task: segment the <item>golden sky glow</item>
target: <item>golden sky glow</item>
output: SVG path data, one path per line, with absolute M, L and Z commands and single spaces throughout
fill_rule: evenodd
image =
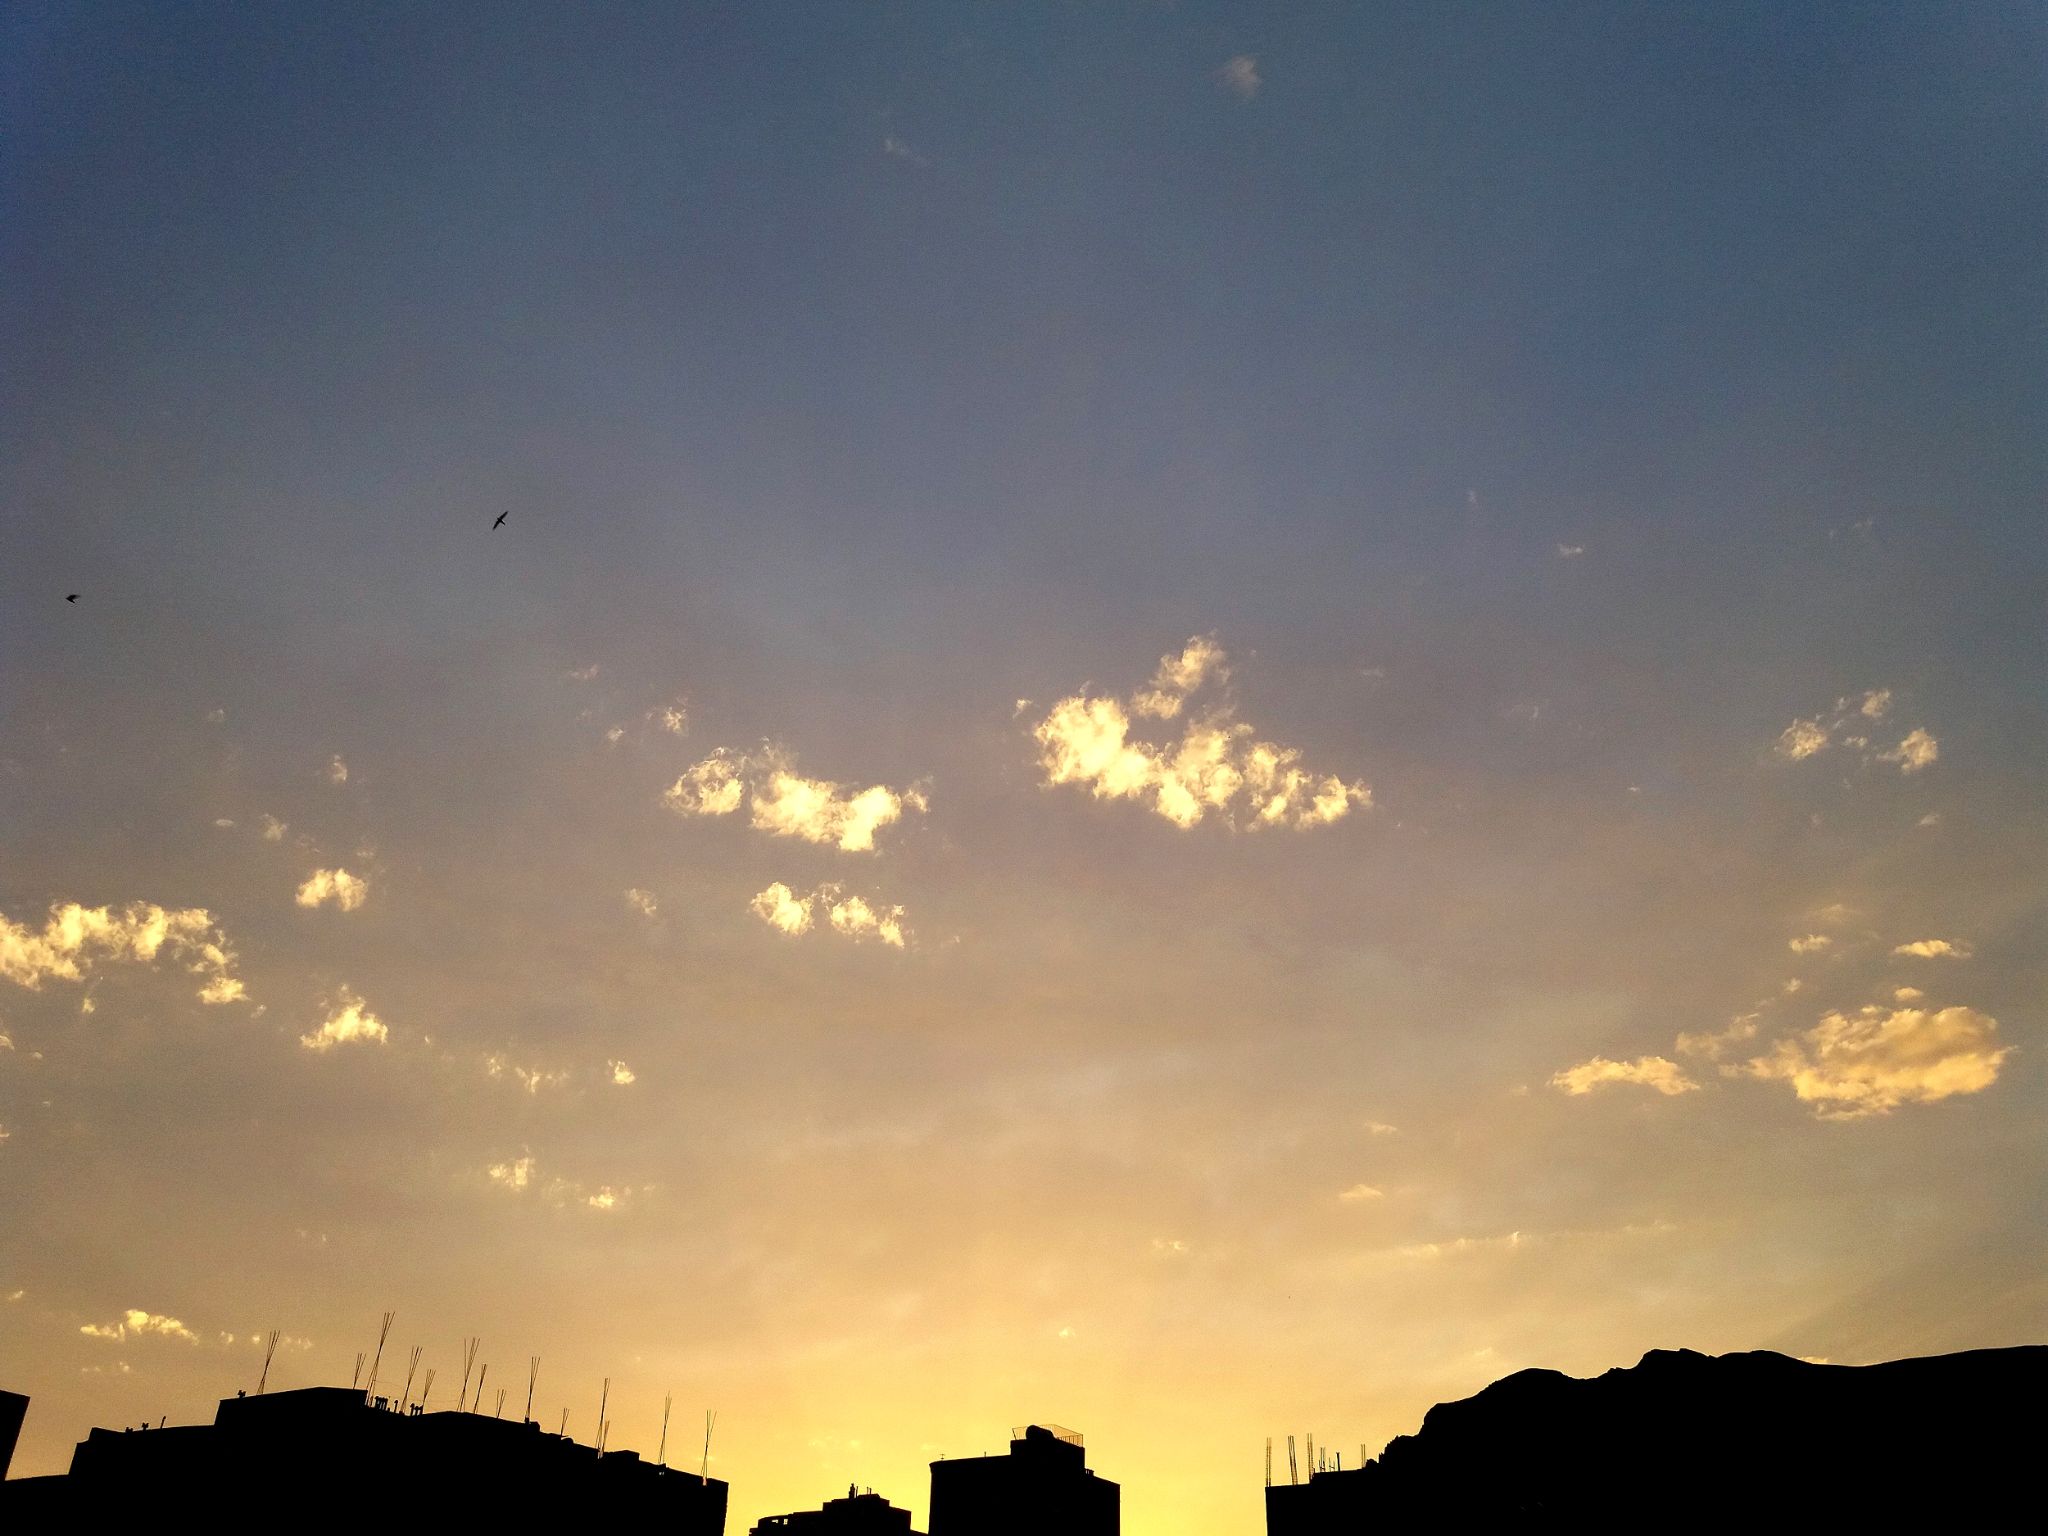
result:
M 2043 377 L 2027 316 L 2042 312 L 2039 24 L 2013 10 L 1835 19 L 1825 6 L 1597 24 L 1537 8 L 1236 7 L 410 9 L 369 25 L 348 9 L 8 8 L 0 20 L 0 1385 L 34 1397 L 16 1472 L 55 1471 L 91 1425 L 205 1419 L 284 1330 L 271 1386 L 345 1382 L 387 1308 L 449 1406 L 466 1335 L 520 1411 L 527 1357 L 542 1356 L 536 1416 L 588 1440 L 608 1377 L 612 1445 L 653 1453 L 668 1393 L 689 1464 L 704 1408 L 736 1530 L 861 1483 L 925 1517 L 929 1460 L 1001 1449 L 1015 1423 L 1075 1425 L 1138 1536 L 1241 1536 L 1257 1528 L 1264 1439 L 1301 1432 L 1351 1456 L 1518 1367 L 1597 1373 L 1660 1346 L 1865 1360 L 2042 1338 L 2044 1161 Z

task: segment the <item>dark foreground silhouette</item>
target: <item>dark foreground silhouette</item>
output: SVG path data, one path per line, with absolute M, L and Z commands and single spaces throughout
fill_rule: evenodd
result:
M 1602 1529 L 1701 1528 L 1740 1521 L 1775 1529 L 1796 1518 L 1830 1530 L 1863 1520 L 1889 1530 L 1924 1521 L 1929 1529 L 1994 1529 L 2036 1500 L 2040 1407 L 2048 1380 L 2048 1346 L 2030 1346 L 1850 1367 L 1810 1363 L 1766 1351 L 1709 1357 L 1689 1351 L 1651 1351 L 1637 1364 L 1585 1380 L 1538 1368 L 1515 1373 L 1469 1398 L 1431 1408 L 1418 1434 L 1399 1437 L 1366 1466 L 1267 1489 L 1268 1536 L 1321 1536 L 1382 1528 L 1387 1520 L 1467 1527 L 1476 1520 L 1511 1518 Z
M 468 1412 L 398 1413 L 352 1388 L 315 1387 L 221 1401 L 213 1424 L 137 1430 L 94 1429 L 75 1449 L 69 1475 L 19 1479 L 0 1484 L 0 1531 L 113 1529 L 156 1530 L 167 1517 L 207 1519 L 225 1528 L 276 1525 L 322 1529 L 369 1512 L 413 1522 L 425 1516 L 465 1520 L 468 1529 L 534 1529 L 543 1521 L 646 1520 L 644 1528 L 682 1536 L 717 1536 L 724 1528 L 728 1489 L 722 1481 L 645 1462 L 630 1450 L 604 1453 L 526 1422 Z

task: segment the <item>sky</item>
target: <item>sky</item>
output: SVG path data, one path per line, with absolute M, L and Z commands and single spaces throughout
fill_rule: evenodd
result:
M 2038 6 L 1188 4 L 8 7 L 0 46 L 0 1385 L 34 1397 L 14 1474 L 57 1472 L 91 1425 L 208 1419 L 282 1330 L 271 1387 L 346 1382 L 394 1309 L 380 1391 L 416 1347 L 452 1407 L 466 1336 L 517 1414 L 533 1355 L 543 1422 L 626 1447 L 697 1464 L 706 1409 L 737 1530 L 861 1483 L 925 1517 L 931 1459 L 1001 1450 L 1017 1423 L 1075 1426 L 1139 1536 L 1256 1529 L 1266 1436 L 1372 1453 L 1437 1403 L 1530 1365 L 1590 1375 L 1668 1346 L 1861 1362 L 2048 1338 L 2043 1109 L 2048 628 L 2048 22 Z

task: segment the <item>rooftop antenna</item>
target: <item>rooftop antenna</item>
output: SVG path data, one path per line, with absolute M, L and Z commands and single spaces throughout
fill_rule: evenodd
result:
M 532 1402 L 541 1357 L 534 1356 L 530 1358 L 529 1373 L 529 1385 L 524 1418 L 524 1422 L 532 1422 Z
M 569 1409 L 565 1406 L 562 1411 L 560 1424 L 558 1428 L 558 1437 L 566 1437 L 566 1424 L 569 1413 Z
M 601 1390 L 600 1408 L 598 1418 L 597 1445 L 601 1456 L 603 1449 L 603 1443 L 606 1426 L 606 1409 L 608 1398 L 609 1378 L 604 1378 Z
M 1312 1433 L 1305 1433 L 1304 1440 L 1304 1460 L 1308 1466 L 1311 1478 L 1313 1477 L 1315 1468 L 1315 1451 Z
M 603 1456 L 608 1435 L 608 1421 L 601 1421 L 597 1441 L 597 1448 L 599 1455 Z
M 486 1363 L 479 1374 L 475 1398 L 472 1401 L 471 1412 L 480 1411 L 480 1403 L 488 1370 L 488 1363 Z
M 381 1362 L 381 1353 L 395 1317 L 395 1311 L 387 1311 L 382 1314 L 382 1321 L 376 1353 L 372 1361 L 368 1382 L 365 1388 L 365 1397 L 368 1398 L 374 1394 L 374 1389 Z
M 421 1400 L 419 1405 L 421 1412 L 424 1412 L 436 1373 L 435 1368 L 428 1368 L 425 1374 Z
M 267 1336 L 266 1349 L 262 1370 L 259 1378 L 258 1395 L 263 1395 L 266 1389 L 268 1372 L 280 1337 L 280 1330 L 273 1328 Z
M 463 1380 L 458 1399 L 458 1412 L 467 1397 L 470 1373 L 480 1344 L 480 1339 L 476 1337 L 466 1337 L 462 1342 Z
M 354 1372 L 352 1378 L 352 1389 L 360 1388 L 362 1367 L 367 1356 L 363 1351 L 356 1352 Z
M 410 1395 L 410 1388 L 423 1351 L 422 1346 L 413 1346 L 410 1353 L 410 1363 L 403 1393 L 399 1401 L 400 1411 L 403 1412 Z
M 1265 1486 L 1269 1489 L 1272 1485 L 1272 1456 L 1273 1446 L 1272 1437 L 1266 1437 L 1265 1455 Z
M 672 1394 L 667 1394 L 664 1399 L 664 1409 L 657 1464 L 665 1466 L 665 1446 L 672 1403 Z
M 1290 1478 L 1290 1486 L 1298 1484 L 1298 1476 L 1295 1452 L 1295 1439 L 1294 1435 L 1288 1435 L 1288 1455 Z
M 708 1452 L 716 1417 L 715 1410 L 707 1410 L 706 1419 L 706 1429 L 702 1461 L 700 1465 L 700 1485 L 708 1483 Z
M 501 1418 L 503 1405 L 505 1394 L 505 1389 L 501 1388 L 497 1391 L 496 1410 L 494 1413 L 494 1418 Z

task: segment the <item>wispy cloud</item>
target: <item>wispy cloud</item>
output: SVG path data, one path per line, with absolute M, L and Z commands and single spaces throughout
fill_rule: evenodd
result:
M 1810 1031 L 1775 1042 L 1771 1051 L 1750 1061 L 1744 1070 L 1752 1077 L 1788 1081 L 1799 1099 L 1814 1104 L 1822 1118 L 1846 1119 L 1887 1113 L 1901 1105 L 1932 1103 L 1955 1095 L 1976 1093 L 1992 1086 L 2011 1047 L 1997 1044 L 1997 1020 L 1965 1006 L 1931 1012 L 1913 1008 L 1891 1009 L 1870 1004 L 1851 1014 L 1830 1010 Z
M 369 881 L 340 868 L 330 869 L 317 869 L 298 887 L 295 899 L 298 906 L 316 908 L 331 900 L 343 913 L 353 911 L 362 906 L 369 892 Z
M 1241 54 L 1232 57 L 1216 70 L 1214 76 L 1219 86 L 1241 100 L 1248 101 L 1256 97 L 1264 84 L 1256 55 Z
M 1358 1183 L 1339 1192 L 1336 1198 L 1342 1203 L 1361 1203 L 1380 1200 L 1384 1193 L 1378 1188 L 1365 1183 Z
M 178 1319 L 136 1308 L 129 1308 L 121 1318 L 111 1323 L 82 1325 L 79 1330 L 82 1335 L 102 1340 L 117 1341 L 153 1336 L 177 1339 L 194 1344 L 198 1342 L 196 1334 Z
M 915 150 L 907 141 L 893 134 L 885 136 L 882 142 L 882 151 L 887 156 L 920 168 L 928 168 L 931 164 L 929 158 Z
M 1793 953 L 1802 955 L 1822 951 L 1831 947 L 1833 941 L 1829 936 L 1816 933 L 1811 933 L 1806 935 L 1792 938 L 1788 942 L 1788 947 Z
M 1673 1096 L 1697 1089 L 1699 1085 L 1688 1077 L 1676 1063 L 1660 1056 L 1643 1056 L 1627 1063 L 1596 1056 L 1584 1062 L 1554 1074 L 1550 1084 L 1571 1096 L 1582 1096 L 1606 1085 L 1628 1084 L 1648 1087 L 1663 1095 Z
M 501 1053 L 489 1053 L 484 1059 L 485 1072 L 488 1077 L 517 1082 L 528 1095 L 537 1095 L 542 1089 L 559 1086 L 567 1081 L 569 1074 L 564 1071 L 526 1067 L 512 1061 Z
M 1939 741 L 1923 728 L 1915 728 L 1892 749 L 1879 749 L 1868 734 L 1873 726 L 1887 718 L 1894 698 L 1890 689 L 1882 688 L 1838 699 L 1830 712 L 1810 719 L 1795 719 L 1779 736 L 1773 748 L 1778 756 L 1790 761 L 1802 761 L 1836 745 L 1861 754 L 1861 761 L 1895 763 L 1903 774 L 1916 774 L 1939 759 Z
M 1047 786 L 1083 785 L 1098 799 L 1133 799 L 1179 827 L 1191 828 L 1212 814 L 1232 827 L 1308 827 L 1327 824 L 1372 803 L 1369 786 L 1303 768 L 1300 750 L 1258 738 L 1250 725 L 1235 719 L 1228 700 L 1190 718 L 1177 742 L 1159 746 L 1132 737 L 1132 714 L 1168 719 L 1178 717 L 1197 689 L 1227 676 L 1227 655 L 1212 637 L 1194 637 L 1180 653 L 1163 658 L 1150 684 L 1131 695 L 1129 711 L 1118 698 L 1077 694 L 1059 700 L 1032 729 Z
M 855 852 L 874 851 L 876 833 L 900 820 L 906 812 L 928 810 L 928 789 L 920 782 L 899 790 L 880 784 L 857 790 L 830 780 L 808 778 L 797 772 L 793 753 L 770 742 L 754 755 L 740 755 L 721 748 L 685 771 L 663 795 L 663 804 L 681 816 L 719 816 L 735 813 L 745 800 L 755 829 Z
M 388 1028 L 367 1006 L 363 1000 L 344 985 L 330 1004 L 325 1019 L 312 1031 L 300 1038 L 301 1045 L 308 1050 L 324 1052 L 345 1044 L 388 1044 Z
M 232 975 L 234 956 L 210 914 L 201 908 L 170 910 L 151 903 L 133 903 L 118 911 L 66 903 L 52 907 L 40 932 L 0 916 L 0 977 L 35 991 L 48 979 L 80 981 L 101 961 L 153 962 L 161 951 L 170 953 L 192 974 L 205 978 L 198 995 L 202 1002 L 216 1004 L 244 999 L 244 985 Z
M 624 894 L 625 903 L 644 917 L 653 918 L 658 914 L 658 901 L 653 892 L 636 887 L 627 889 Z
M 633 1084 L 637 1079 L 637 1075 L 623 1060 L 607 1060 L 606 1067 L 610 1082 L 621 1086 Z
M 1572 544 L 1558 543 L 1556 547 L 1556 555 L 1562 559 L 1577 559 L 1583 557 L 1585 553 L 1585 546 Z
M 1942 958 L 1969 959 L 1973 953 L 1972 947 L 1966 942 L 1935 938 L 1930 938 L 1898 944 L 1891 952 L 1895 956 L 1919 958 Z
M 326 777 L 330 783 L 338 786 L 346 783 L 349 778 L 349 767 L 341 754 L 334 754 L 330 758 L 324 772 Z
M 1754 1037 L 1760 1028 L 1760 1016 L 1754 1012 L 1736 1017 L 1722 1030 L 1682 1033 L 1677 1037 L 1676 1047 L 1681 1053 L 1717 1060 L 1729 1049 Z

